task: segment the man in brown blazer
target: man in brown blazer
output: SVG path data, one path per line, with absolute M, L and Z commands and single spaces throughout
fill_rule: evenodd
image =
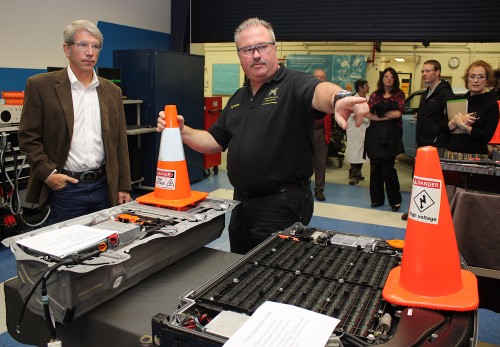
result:
M 40 207 L 50 206 L 48 225 L 97 211 L 130 201 L 131 183 L 125 118 L 121 89 L 109 81 L 95 75 L 94 69 L 103 43 L 102 34 L 94 24 L 85 20 L 78 20 L 67 26 L 64 31 L 64 51 L 69 61 L 69 66 L 59 71 L 41 74 L 30 77 L 27 82 L 18 136 L 21 151 L 26 154 L 30 167 L 30 174 L 26 198 L 27 203 L 38 203 Z

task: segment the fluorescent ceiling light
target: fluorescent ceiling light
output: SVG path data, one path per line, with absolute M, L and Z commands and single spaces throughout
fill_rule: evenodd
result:
M 405 59 L 402 57 L 395 57 L 395 61 L 398 62 L 405 62 Z

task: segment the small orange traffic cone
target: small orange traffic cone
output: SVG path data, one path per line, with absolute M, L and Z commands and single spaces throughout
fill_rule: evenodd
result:
M 180 209 L 203 199 L 209 195 L 205 192 L 191 191 L 181 136 L 179 126 L 177 119 L 177 111 L 175 105 L 166 105 L 164 110 L 166 123 L 165 128 L 162 133 L 161 138 L 155 186 L 154 192 L 136 198 L 137 202 L 145 204 L 156 205 Z
M 383 290 L 383 296 L 388 302 L 406 306 L 457 311 L 467 311 L 477 309 L 479 302 L 477 284 L 477 279 L 471 272 L 461 269 L 458 249 L 449 205 L 438 155 L 436 148 L 428 146 L 417 149 L 416 163 L 402 261 L 401 265 L 391 270 Z

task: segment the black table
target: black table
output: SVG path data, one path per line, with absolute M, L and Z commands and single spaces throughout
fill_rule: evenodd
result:
M 100 346 L 116 347 L 139 346 L 139 339 L 145 335 L 151 335 L 151 318 L 158 313 L 171 314 L 177 309 L 180 302 L 179 297 L 189 290 L 195 289 L 202 285 L 239 259 L 241 255 L 208 248 L 202 248 L 160 271 L 101 306 L 67 325 L 58 325 L 56 329 L 58 338 L 62 341 L 65 346 L 79 347 Z M 17 277 L 5 282 L 4 288 L 5 294 L 7 327 L 10 334 L 13 338 L 22 343 L 45 347 L 50 338 L 49 332 L 43 317 L 33 314 L 27 309 L 22 323 L 20 333 L 16 333 L 16 326 L 22 305 L 22 301 L 17 288 Z
M 458 248 L 469 268 L 478 278 L 478 285 L 480 300 L 480 307 L 500 313 L 500 298 L 498 294 L 500 289 L 500 194 L 466 190 L 462 188 L 446 186 L 450 200 L 450 205 L 457 241 Z

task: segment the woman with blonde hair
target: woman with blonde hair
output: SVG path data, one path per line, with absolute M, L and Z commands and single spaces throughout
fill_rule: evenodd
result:
M 488 159 L 488 144 L 493 136 L 499 121 L 499 106 L 496 100 L 492 94 L 488 92 L 488 87 L 493 85 L 494 77 L 494 73 L 490 64 L 479 59 L 468 66 L 463 77 L 466 86 L 469 90 L 465 96 L 468 101 L 468 113 L 464 115 L 460 113 L 454 115 L 448 124 L 450 132 L 458 128 L 459 132 L 454 132 L 449 135 L 447 143 L 447 148 L 444 157 L 446 159 L 466 160 L 473 159 Z

